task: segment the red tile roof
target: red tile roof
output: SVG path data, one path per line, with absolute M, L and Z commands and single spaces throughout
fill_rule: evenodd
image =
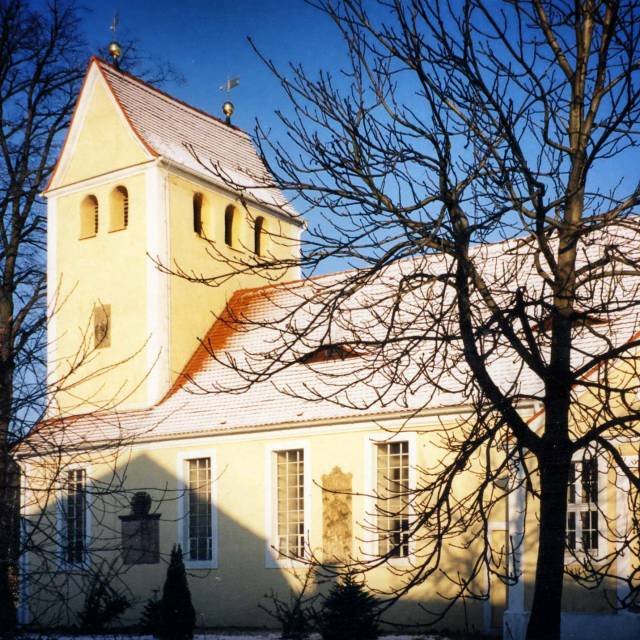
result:
M 432 340 L 443 327 L 429 327 L 429 306 L 452 303 L 452 291 L 444 291 L 440 280 L 433 280 L 406 293 L 397 311 L 401 332 L 386 324 L 386 315 L 402 279 L 415 274 L 443 274 L 451 264 L 442 254 L 430 254 L 394 264 L 378 274 L 354 294 L 346 297 L 335 309 L 323 310 L 321 299 L 355 276 L 365 276 L 365 272 L 351 271 L 316 278 L 235 292 L 224 315 L 215 322 L 176 384 L 159 405 L 143 411 L 115 412 L 108 415 L 78 416 L 43 425 L 40 435 L 53 442 L 63 438 L 65 446 L 118 438 L 157 439 L 354 420 L 415 413 L 425 409 L 442 410 L 461 409 L 473 400 L 470 373 L 459 344 Z M 525 285 L 534 294 L 542 285 L 521 241 L 478 246 L 475 250 L 485 278 L 503 281 L 508 290 L 495 295 L 506 295 Z M 540 381 L 502 340 L 488 357 L 488 369 L 498 385 L 526 402 L 542 393 Z M 607 325 L 578 332 L 573 358 L 575 367 L 612 345 L 625 343 L 640 330 L 639 314 L 625 311 L 610 317 Z M 381 350 L 359 347 L 360 356 L 321 362 L 303 362 L 300 357 L 322 344 L 368 340 L 384 340 L 389 363 L 379 367 Z M 616 292 L 619 301 L 640 299 L 639 283 L 636 278 L 619 282 Z M 299 327 L 314 326 L 302 342 L 297 340 Z M 454 312 L 449 317 L 451 332 L 457 326 Z M 514 262 L 521 257 L 525 261 L 514 271 Z M 635 250 L 627 236 L 626 251 Z M 441 374 L 434 383 L 434 371 Z

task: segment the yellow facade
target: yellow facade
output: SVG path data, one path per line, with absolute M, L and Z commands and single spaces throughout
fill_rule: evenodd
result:
M 186 278 L 174 277 L 170 278 L 170 326 L 172 383 L 182 370 L 198 344 L 197 338 L 203 339 L 215 320 L 223 312 L 230 298 L 237 289 L 256 287 L 282 280 L 291 280 L 299 276 L 297 270 L 268 271 L 265 275 L 255 272 L 236 273 L 252 263 L 253 222 L 260 215 L 267 218 L 264 251 L 274 257 L 276 261 L 285 259 L 294 253 L 296 246 L 283 240 L 269 242 L 269 237 L 298 239 L 299 235 L 295 225 L 277 216 L 242 204 L 239 199 L 185 177 L 168 173 L 170 225 L 169 236 L 171 265 L 187 275 L 211 279 L 210 285 L 191 282 Z M 193 231 L 192 218 L 192 202 L 195 192 L 203 195 L 202 213 L 203 231 L 202 237 Z M 234 209 L 233 243 L 230 247 L 225 243 L 224 216 L 228 206 Z
M 211 456 L 216 527 L 213 532 L 215 561 L 212 567 L 198 568 L 186 563 L 199 626 L 274 627 L 274 621 L 256 605 L 269 605 L 263 596 L 273 590 L 287 600 L 290 590 L 297 591 L 307 565 L 282 561 L 278 567 L 269 563 L 270 546 L 275 544 L 272 515 L 278 498 L 266 479 L 274 471 L 274 450 L 305 448 L 305 473 L 309 478 L 307 537 L 311 555 L 323 560 L 323 521 L 322 478 L 337 468 L 351 475 L 353 495 L 351 514 L 353 556 L 362 558 L 375 550 L 374 537 L 365 522 L 375 522 L 373 502 L 367 499 L 375 489 L 375 444 L 389 440 L 390 434 L 382 438 L 375 422 L 315 425 L 299 429 L 215 436 L 188 440 L 135 444 L 125 452 L 112 450 L 71 455 L 64 461 L 62 476 L 72 467 L 89 468 L 94 498 L 90 511 L 93 522 L 89 546 L 99 551 L 94 561 L 113 561 L 124 573 L 126 583 L 138 605 L 130 610 L 122 622 L 136 623 L 142 604 L 163 586 L 166 563 L 123 567 L 117 562 L 121 552 L 119 516 L 128 512 L 127 495 L 142 488 L 152 494 L 152 510 L 160 513 L 160 555 L 166 561 L 174 542 L 184 542 L 185 519 L 180 510 L 184 497 L 180 482 L 185 460 Z M 395 419 L 387 427 L 398 430 L 395 439 L 411 441 L 412 465 L 426 469 L 441 452 L 434 444 L 433 420 L 408 426 Z M 434 593 L 452 594 L 452 585 L 438 575 L 427 583 L 417 587 L 386 617 L 390 620 L 420 622 L 423 616 L 417 604 L 436 607 L 439 603 Z M 392 571 L 409 567 L 418 555 L 392 562 L 392 569 L 383 566 L 366 575 L 370 588 L 387 589 L 403 580 Z M 447 618 L 448 628 L 483 628 L 483 605 L 470 603 L 465 613 L 458 605 Z M 443 566 L 463 572 L 470 570 L 465 551 L 451 547 Z M 38 495 L 48 497 L 48 504 L 35 505 L 36 497 L 27 497 L 28 511 L 47 511 L 52 522 L 56 519 L 56 498 L 49 490 Z M 69 610 L 76 611 L 82 607 L 84 594 L 78 590 Z M 115 496 L 111 490 L 114 476 L 122 480 Z M 32 616 L 46 620 L 48 613 L 33 609 Z M 36 479 L 40 467 L 34 462 L 29 475 Z
M 444 454 L 435 428 L 456 429 L 457 416 L 416 417 L 409 423 L 402 419 L 386 419 L 382 435 L 379 421 L 302 425 L 295 429 L 282 429 L 177 440 L 138 442 L 122 448 L 70 453 L 62 465 L 36 461 L 29 463 L 30 486 L 37 490 L 25 500 L 30 513 L 46 512 L 53 524 L 60 494 L 50 490 L 60 485 L 60 478 L 50 479 L 44 487 L 38 479 L 43 470 L 55 468 L 63 479 L 69 468 L 88 468 L 93 497 L 90 512 L 93 523 L 88 546 L 96 551 L 93 563 L 114 561 L 136 603 L 121 622 L 136 623 L 141 605 L 163 586 L 166 563 L 127 566 L 121 564 L 120 516 L 129 512 L 128 498 L 142 488 L 152 496 L 152 511 L 160 514 L 160 557 L 166 560 L 174 543 L 185 544 L 184 487 L 185 461 L 205 457 L 212 459 L 212 491 L 215 526 L 213 530 L 214 562 L 203 569 L 186 561 L 194 606 L 200 627 L 232 626 L 273 627 L 275 622 L 256 605 L 268 603 L 263 596 L 273 590 L 285 599 L 299 588 L 307 566 L 286 561 L 270 565 L 270 549 L 276 544 L 273 517 L 277 496 L 267 477 L 274 473 L 275 450 L 304 448 L 308 491 L 305 495 L 309 510 L 305 518 L 308 555 L 323 561 L 323 477 L 337 469 L 352 476 L 351 553 L 361 559 L 376 551 L 375 516 L 375 447 L 389 441 L 407 441 L 411 452 L 412 486 L 420 486 L 422 469 L 430 469 Z M 449 629 L 486 630 L 500 628 L 503 615 L 515 593 L 496 577 L 482 574 L 474 580 L 480 593 L 491 580 L 489 601 L 460 601 L 448 614 L 444 626 Z M 436 610 L 443 605 L 442 596 L 453 595 L 454 586 L 439 571 L 424 583 L 416 586 L 384 616 L 388 621 L 419 624 L 425 620 L 420 605 Z M 524 515 L 516 492 L 492 511 L 488 527 L 496 563 L 506 563 L 513 572 L 514 521 Z M 472 528 L 446 543 L 441 568 L 461 577 L 469 575 L 483 540 Z M 581 614 L 609 613 L 606 597 L 614 598 L 616 585 L 608 582 L 603 590 L 584 592 L 567 579 L 563 607 L 566 612 Z M 537 515 L 532 508 L 526 512 L 526 541 L 517 551 L 518 565 L 525 575 L 521 581 L 523 604 L 530 608 L 536 553 Z M 400 558 L 367 573 L 367 586 L 386 592 L 403 582 L 398 570 L 409 569 L 425 557 L 413 546 L 409 558 Z M 476 460 L 458 480 L 453 493 L 461 496 L 473 489 L 480 461 Z M 603 492 L 602 509 L 615 522 L 621 508 L 611 487 Z M 70 615 L 82 608 L 84 593 L 80 590 L 71 597 Z M 32 615 L 46 622 L 48 613 L 39 612 L 35 603 Z M 611 543 L 603 537 L 602 555 L 609 553 Z M 50 540 L 52 556 L 56 554 L 54 541 Z M 508 560 L 503 556 L 505 548 L 510 550 Z
M 146 379 L 149 328 L 145 291 L 147 286 L 146 251 L 147 242 L 146 219 L 139 214 L 145 211 L 145 174 L 137 174 L 57 198 L 57 225 L 56 252 L 58 259 L 55 275 L 57 306 L 54 312 L 54 326 L 66 328 L 55 335 L 56 367 L 52 374 L 54 383 L 59 379 L 64 392 L 57 397 L 63 411 L 81 412 L 104 408 L 116 408 L 129 403 L 143 404 L 147 398 Z M 106 223 L 110 194 L 119 185 L 125 186 L 129 194 L 129 225 L 125 230 L 110 232 Z M 103 349 L 94 349 L 93 309 L 100 304 L 111 305 L 111 346 Z M 97 198 L 99 205 L 99 229 L 97 236 L 80 239 L 80 204 L 89 193 Z M 114 382 L 110 372 L 117 373 L 118 379 L 126 382 Z M 76 370 L 72 375 L 67 374 L 71 366 Z

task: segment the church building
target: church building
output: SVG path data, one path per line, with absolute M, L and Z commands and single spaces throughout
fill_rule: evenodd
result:
M 311 299 L 314 288 L 340 280 L 340 273 L 304 279 L 297 262 L 304 221 L 277 190 L 263 188 L 267 172 L 247 132 L 176 99 L 95 57 L 90 63 L 66 140 L 46 192 L 48 225 L 48 417 L 22 449 L 23 514 L 33 525 L 21 566 L 20 619 L 26 625 L 74 625 L 92 580 L 105 580 L 133 603 L 118 624 L 135 624 L 144 603 L 159 596 L 173 544 L 182 545 L 198 627 L 276 627 L 276 623 L 259 607 L 271 591 L 286 599 L 301 586 L 312 561 L 335 567 L 362 558 L 375 565 L 363 577 L 376 596 L 401 591 L 422 561 L 428 543 L 411 534 L 421 504 L 407 497 L 421 485 L 421 473 L 439 461 L 439 437 L 474 411 L 446 388 L 431 391 L 427 405 L 419 392 L 373 397 L 371 388 L 385 389 L 386 381 L 359 379 L 361 354 L 333 344 L 330 331 L 270 375 L 250 380 L 251 358 L 267 352 L 278 338 L 268 315 Z M 441 628 L 522 634 L 531 602 L 536 557 L 528 536 L 536 532 L 536 514 L 526 509 L 525 488 L 521 486 L 496 503 L 487 525 L 494 572 L 481 572 L 440 623 Z M 640 635 L 640 615 L 611 609 L 606 598 L 625 597 L 623 582 L 607 593 L 566 588 L 566 633 L 584 628 L 581 638 L 594 638 L 607 628 L 609 637 L 630 638 Z M 414 585 L 385 613 L 385 620 L 420 625 L 457 590 L 441 571 Z M 595 472 L 593 494 L 575 502 L 575 513 L 607 508 L 619 522 L 630 517 L 619 489 Z M 446 545 L 440 565 L 450 575 L 473 575 L 470 557 L 482 552 L 482 542 L 471 529 Z M 605 550 L 614 543 L 596 519 L 573 516 L 575 543 Z M 505 361 L 497 373 L 506 383 L 520 375 L 524 389 L 537 383 L 513 363 Z M 330 399 L 331 376 L 355 380 L 342 397 Z M 542 408 L 533 401 L 519 405 L 519 412 L 535 423 Z M 386 274 L 391 280 L 409 265 Z M 272 260 L 278 269 L 258 268 Z

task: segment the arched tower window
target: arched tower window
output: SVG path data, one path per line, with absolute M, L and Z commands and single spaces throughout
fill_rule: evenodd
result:
M 94 237 L 98 232 L 99 221 L 98 202 L 97 198 L 93 195 L 88 195 L 82 201 L 80 209 L 80 239 L 85 238 Z
M 200 193 L 194 193 L 193 198 L 193 229 L 196 234 L 203 236 L 203 219 L 202 215 L 203 203 L 203 195 Z
M 263 243 L 264 219 L 262 216 L 255 218 L 254 229 L 254 252 L 256 256 L 262 256 L 264 248 Z
M 110 231 L 122 230 L 127 228 L 129 220 L 129 202 L 127 189 L 123 186 L 117 186 L 112 192 L 111 196 L 110 227 Z
M 234 240 L 234 226 L 235 210 L 233 206 L 229 204 L 225 211 L 225 244 L 229 246 L 233 246 Z

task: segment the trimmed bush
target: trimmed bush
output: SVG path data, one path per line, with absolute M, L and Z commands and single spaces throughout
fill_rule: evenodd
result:
M 161 640 L 191 640 L 195 626 L 195 611 L 193 607 L 180 545 L 174 545 L 172 551 L 162 595 L 159 605 L 160 623 L 156 636 Z

